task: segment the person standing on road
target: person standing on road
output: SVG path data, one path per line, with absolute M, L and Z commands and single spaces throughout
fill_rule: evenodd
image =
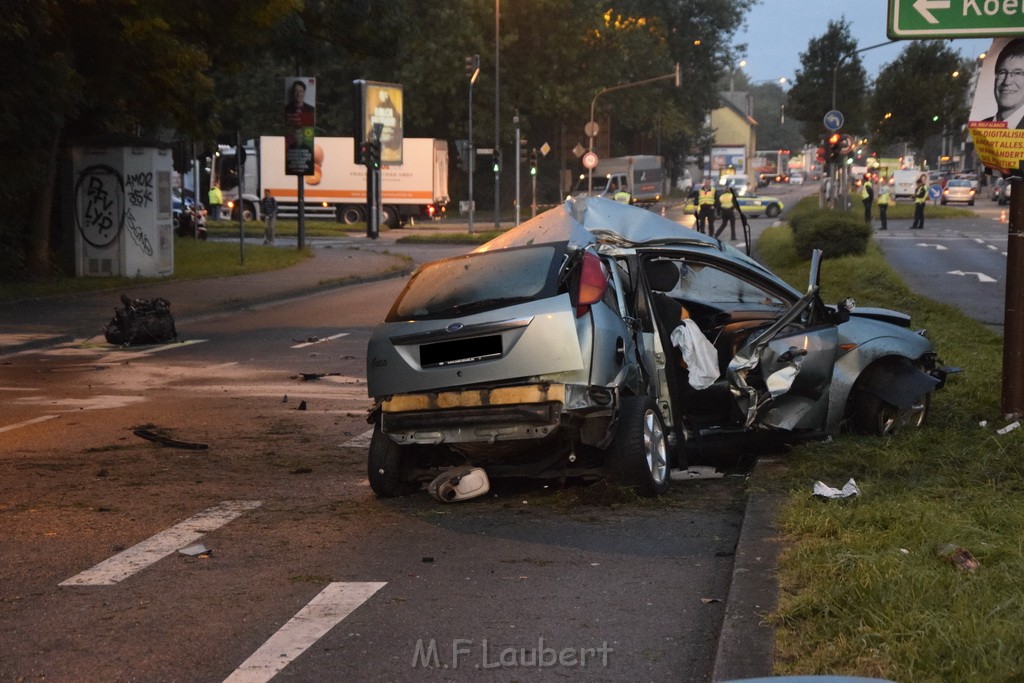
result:
M 712 186 L 709 178 L 705 178 L 701 187 L 697 192 L 697 231 L 703 234 L 713 235 L 714 230 L 714 219 L 716 200 L 716 194 Z
M 880 230 L 887 230 L 887 211 L 890 201 L 890 189 L 885 179 L 882 179 L 877 201 L 881 225 Z
M 209 212 L 214 220 L 221 220 L 220 212 L 223 201 L 223 196 L 218 183 L 213 183 L 210 188 L 208 194 Z
M 735 212 L 734 214 L 735 202 L 733 192 L 731 188 L 726 188 L 718 198 L 722 221 L 718 230 L 714 235 L 717 239 L 723 232 L 728 222 L 730 228 L 732 242 L 737 240 L 735 228 Z
M 264 245 L 273 245 L 275 238 L 275 230 L 276 218 L 278 210 L 277 202 L 269 189 L 266 189 L 263 197 L 261 201 L 261 210 L 265 224 Z
M 924 210 L 928 195 L 926 183 L 927 176 L 923 174 L 917 179 L 914 198 L 915 204 L 914 217 L 910 229 L 924 229 Z
M 872 204 L 874 197 L 873 185 L 868 174 L 862 175 L 861 197 L 864 207 L 864 220 L 870 227 L 872 220 Z
M 629 204 L 631 200 L 631 195 L 628 190 L 625 186 L 620 186 L 618 191 L 613 194 L 613 199 L 617 202 L 622 203 Z

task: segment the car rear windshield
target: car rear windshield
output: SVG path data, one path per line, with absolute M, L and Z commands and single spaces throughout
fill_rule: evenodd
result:
M 463 315 L 552 296 L 557 293 L 559 269 L 564 260 L 566 245 L 561 243 L 474 253 L 425 265 L 413 276 L 387 316 L 387 322 Z

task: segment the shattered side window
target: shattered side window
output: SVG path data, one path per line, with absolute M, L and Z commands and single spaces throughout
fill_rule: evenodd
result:
M 387 316 L 388 321 L 457 316 L 552 296 L 557 292 L 558 282 L 557 274 L 564 260 L 565 244 L 546 244 L 544 245 L 476 253 L 426 264 L 415 273 Z
M 730 272 L 707 265 L 688 261 L 680 264 L 681 275 L 679 283 L 671 295 L 677 298 L 698 302 L 724 309 L 740 305 L 746 308 L 764 307 L 770 309 L 788 308 L 790 303 L 776 294 L 748 280 L 741 278 Z

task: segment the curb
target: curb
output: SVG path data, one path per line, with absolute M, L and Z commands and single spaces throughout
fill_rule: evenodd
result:
M 756 491 L 749 498 L 736 550 L 732 577 L 712 669 L 711 681 L 727 681 L 771 676 L 773 672 L 774 628 L 763 618 L 776 608 L 778 596 L 777 569 L 779 552 L 777 514 L 781 501 L 781 496 Z

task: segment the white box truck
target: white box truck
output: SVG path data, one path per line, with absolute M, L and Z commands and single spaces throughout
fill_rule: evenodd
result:
M 383 223 L 393 228 L 414 223 L 416 219 L 434 219 L 442 217 L 450 200 L 448 192 L 448 146 L 446 141 L 427 138 L 404 138 L 403 143 L 403 165 L 382 165 L 381 184 Z M 211 182 L 219 182 L 224 200 L 222 218 L 237 217 L 237 210 L 243 210 L 246 219 L 260 219 L 259 199 L 268 188 L 277 200 L 281 217 L 295 217 L 298 209 L 297 176 L 285 175 L 285 137 L 263 136 L 247 143 L 244 165 L 244 194 L 240 199 L 235 147 L 221 146 L 212 165 Z M 304 190 L 305 215 L 311 219 L 327 219 L 349 224 L 366 220 L 366 167 L 354 162 L 354 139 L 350 137 L 319 137 L 315 139 L 314 173 L 305 177 Z
M 652 204 L 660 200 L 664 191 L 664 168 L 662 156 L 636 155 L 632 156 L 611 158 L 600 160 L 593 172 L 592 194 L 599 196 L 614 194 L 607 192 L 611 186 L 620 187 L 625 186 L 631 195 L 630 203 L 645 206 Z

